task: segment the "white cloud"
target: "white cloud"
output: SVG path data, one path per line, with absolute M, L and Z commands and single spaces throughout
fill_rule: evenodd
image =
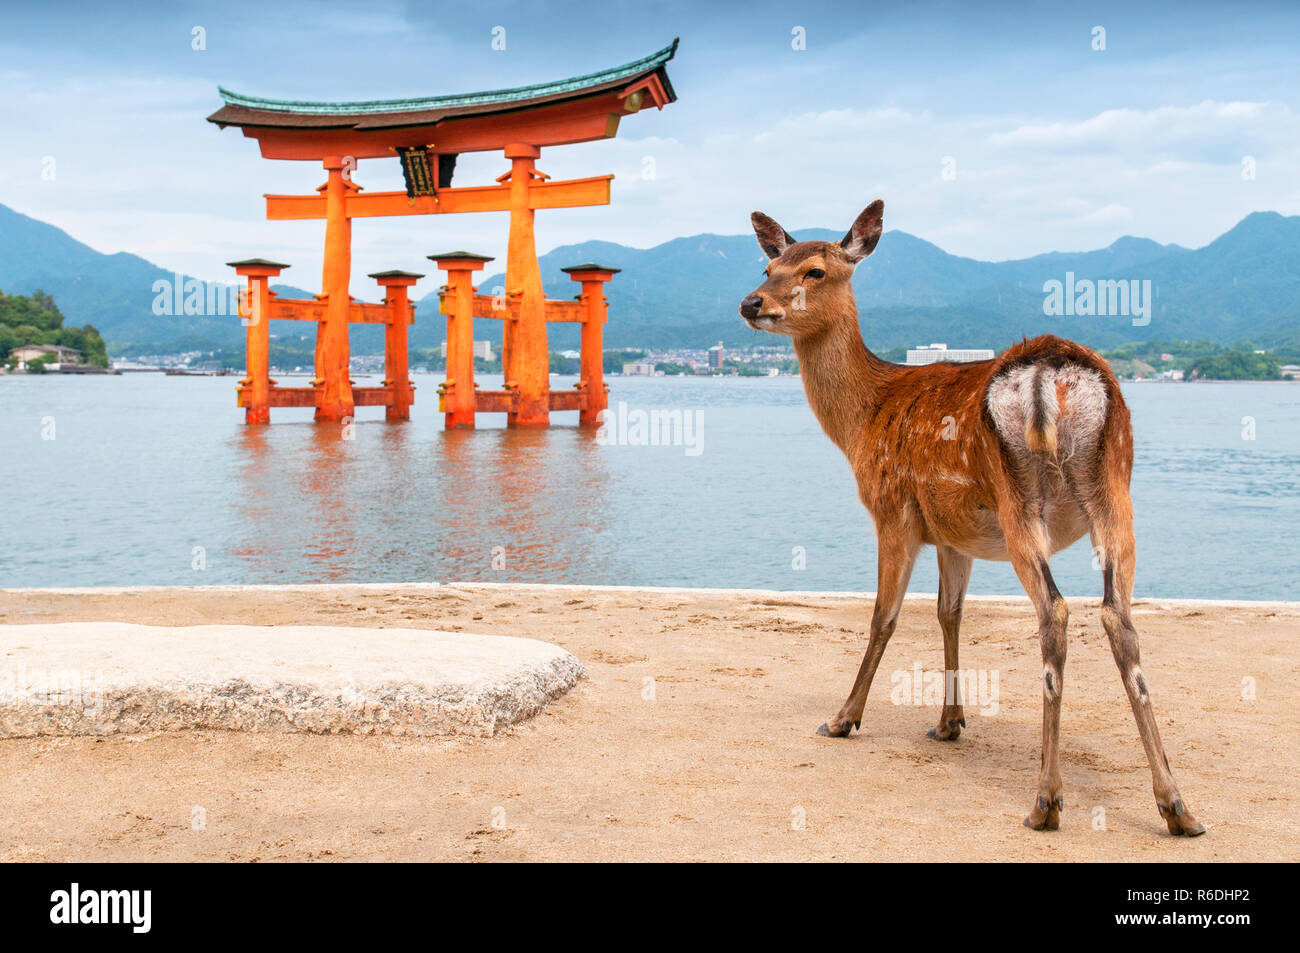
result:
M 1084 223 L 1106 225 L 1131 222 L 1134 217 L 1132 209 L 1118 203 L 1110 203 L 1102 207 L 1089 212 L 1081 218 Z
M 1283 122 L 1294 126 L 1294 117 L 1283 107 L 1269 103 L 1243 102 L 1219 102 L 1208 100 L 1190 106 L 1165 106 L 1144 110 L 1123 108 L 1106 110 L 1085 120 L 1073 122 L 1061 121 L 1026 123 L 1004 132 L 993 133 L 988 138 L 989 144 L 997 148 L 1014 150 L 1031 149 L 1055 150 L 1089 148 L 1105 148 L 1150 154 L 1195 140 L 1221 141 L 1227 138 L 1239 139 L 1245 133 Z

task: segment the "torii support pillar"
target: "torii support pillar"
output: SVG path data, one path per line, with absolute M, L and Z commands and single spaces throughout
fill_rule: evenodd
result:
M 325 316 L 318 326 L 315 354 L 315 379 L 312 384 L 317 390 L 315 419 L 319 421 L 340 421 L 354 416 L 354 403 L 350 377 L 349 316 L 351 301 L 349 290 L 351 266 L 351 219 L 347 216 L 346 203 L 348 192 L 357 190 L 343 175 L 346 162 L 343 157 L 329 157 L 322 160 L 329 177 L 322 188 L 326 201 L 326 230 L 322 284 L 322 295 L 326 302 Z
M 369 275 L 386 290 L 384 302 L 390 312 L 385 324 L 385 379 L 382 385 L 390 391 L 390 399 L 386 406 L 386 420 L 409 420 L 414 388 L 409 375 L 409 348 L 408 327 L 413 319 L 414 306 L 410 303 L 408 289 L 425 275 L 393 270 Z
M 474 428 L 477 403 L 474 378 L 473 329 L 473 273 L 481 270 L 493 257 L 460 251 L 427 256 L 441 269 L 447 273 L 445 304 L 447 353 L 445 379 L 440 388 L 440 402 L 445 415 L 445 429 Z
M 603 292 L 604 284 L 621 270 L 589 263 L 561 269 L 574 281 L 580 282 L 582 290 L 579 299 L 585 308 L 582 322 L 580 352 L 580 381 L 578 386 L 585 396 L 579 419 L 580 425 L 600 425 L 599 415 L 608 407 L 608 389 L 603 379 L 603 327 L 607 319 L 607 301 Z
M 269 424 L 270 390 L 272 383 L 269 377 L 269 322 L 271 293 L 269 289 L 269 279 L 276 277 L 289 265 L 259 258 L 227 263 L 239 276 L 248 278 L 249 284 L 245 302 L 241 303 L 240 316 L 246 328 L 246 375 L 239 383 L 239 405 L 245 407 L 247 424 Z
M 549 363 L 544 292 L 534 240 L 534 211 L 530 191 L 537 180 L 547 178 L 534 170 L 534 164 L 541 151 L 536 145 L 508 144 L 503 152 L 511 161 L 509 202 L 510 212 L 506 282 L 507 296 L 519 298 L 518 318 L 506 322 L 503 335 L 503 367 L 506 379 L 505 387 L 518 393 L 508 417 L 509 427 L 533 427 L 549 425 Z

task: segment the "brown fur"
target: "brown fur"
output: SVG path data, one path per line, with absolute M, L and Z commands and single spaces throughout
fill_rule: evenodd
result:
M 1037 797 L 1026 824 L 1036 829 L 1056 829 L 1063 800 L 1058 757 L 1068 607 L 1054 584 L 1048 564 L 1052 554 L 1090 532 L 1103 564 L 1103 620 L 1148 755 L 1158 807 L 1172 833 L 1200 834 L 1205 830 L 1187 810 L 1170 774 L 1141 670 L 1130 610 L 1135 555 L 1129 487 L 1134 451 L 1129 415 L 1117 381 L 1104 360 L 1082 345 L 1050 335 L 1022 341 L 995 360 L 908 367 L 880 360 L 863 344 L 850 282 L 856 264 L 873 251 L 883 229 L 883 202 L 877 201 L 864 210 L 841 242 L 795 242 L 775 221 L 756 211 L 752 223 L 768 258 L 767 280 L 741 304 L 741 313 L 753 327 L 792 337 L 809 403 L 826 433 L 847 456 L 856 477 L 860 497 L 875 521 L 879 551 L 877 593 L 869 643 L 849 698 L 819 732 L 843 737 L 859 726 L 871 682 L 894 627 L 919 546 L 936 545 L 940 567 L 939 613 L 948 671 L 958 669 L 958 637 L 963 601 L 973 558 L 1009 559 L 1037 610 L 1044 668 L 1043 754 Z M 948 698 L 931 737 L 954 740 L 966 724 L 960 699 Z

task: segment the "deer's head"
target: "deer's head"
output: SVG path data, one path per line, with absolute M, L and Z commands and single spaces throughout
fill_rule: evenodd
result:
M 751 220 L 761 248 L 770 260 L 765 270 L 766 280 L 741 302 L 739 312 L 751 327 L 797 338 L 820 332 L 846 315 L 856 321 L 856 311 L 852 303 L 850 281 L 857 264 L 872 253 L 882 233 L 883 201 L 878 199 L 863 211 L 840 242 L 812 241 L 797 242 L 775 221 L 761 212 L 753 212 Z

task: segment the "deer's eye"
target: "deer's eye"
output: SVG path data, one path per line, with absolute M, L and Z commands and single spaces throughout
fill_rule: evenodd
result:
M 809 278 L 820 279 L 825 277 L 825 270 L 818 268 L 814 268 L 805 273 L 805 278 Z

